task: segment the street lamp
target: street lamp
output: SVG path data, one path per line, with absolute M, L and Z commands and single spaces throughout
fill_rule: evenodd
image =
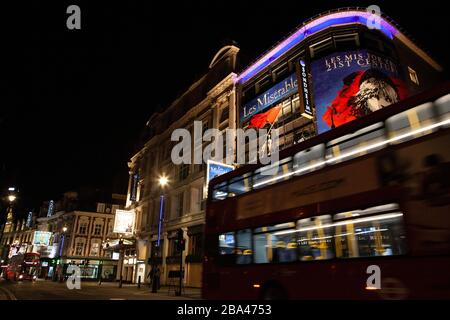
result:
M 64 274 L 63 267 L 63 263 L 62 259 L 65 242 L 66 233 L 68 229 L 67 226 L 63 226 L 61 235 L 59 253 L 59 257 L 60 265 L 62 269 L 60 271 L 60 281 L 64 280 L 63 279 Z
M 159 177 L 158 182 L 160 186 L 160 205 L 159 216 L 158 231 L 157 242 L 155 250 L 158 254 L 153 256 L 159 256 L 161 252 L 160 244 L 163 218 L 164 206 L 164 187 L 169 184 L 169 179 L 163 173 L 163 175 Z M 153 275 L 152 284 L 152 292 L 155 293 L 158 291 L 159 280 L 157 284 L 156 280 L 157 276 Z M 153 270 L 157 270 L 153 268 L 156 264 L 156 260 L 152 263 L 153 267 L 152 265 Z M 153 255 L 153 251 L 152 254 Z
M 9 194 L 8 199 L 11 203 L 15 201 L 16 200 L 16 196 L 14 195 L 10 195 Z
M 164 195 L 163 191 L 165 186 L 168 184 L 169 180 L 165 175 L 163 175 L 159 177 L 159 184 L 161 188 L 160 201 L 160 207 L 159 218 L 158 231 L 157 246 L 159 249 L 160 244 L 161 232 L 163 216 L 164 206 Z

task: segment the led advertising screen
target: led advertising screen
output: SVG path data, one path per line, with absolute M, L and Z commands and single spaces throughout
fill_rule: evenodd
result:
M 318 134 L 336 127 L 371 113 L 406 98 L 408 94 L 406 86 L 399 77 L 398 68 L 394 62 L 387 58 L 366 50 L 358 50 L 332 54 L 312 62 L 311 69 Z
M 41 231 L 36 231 L 35 230 L 32 244 L 34 245 L 41 246 L 39 245 L 48 246 L 50 243 L 50 239 L 52 234 L 51 232 Z
M 113 233 L 128 234 L 132 234 L 134 230 L 135 215 L 135 211 L 133 210 L 128 211 L 124 210 L 116 210 Z

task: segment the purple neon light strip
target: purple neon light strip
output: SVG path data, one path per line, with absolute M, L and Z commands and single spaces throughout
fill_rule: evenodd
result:
M 315 33 L 334 25 L 353 23 L 367 24 L 368 19 L 372 16 L 369 12 L 357 11 L 349 11 L 347 12 L 342 12 L 334 13 L 324 16 L 312 21 L 299 29 L 293 34 L 265 55 L 254 64 L 247 69 L 237 77 L 236 82 L 244 82 L 252 77 L 264 68 L 289 50 L 305 38 Z M 400 32 L 397 29 L 384 19 L 380 17 L 380 30 L 391 39 Z
M 160 198 L 160 208 L 159 217 L 158 230 L 157 247 L 161 246 L 160 245 L 161 233 L 162 222 L 163 216 L 164 196 L 164 195 L 161 195 Z

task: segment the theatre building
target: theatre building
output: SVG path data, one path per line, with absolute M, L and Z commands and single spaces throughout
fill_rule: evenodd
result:
M 212 60 L 206 73 L 195 82 L 171 104 L 151 115 L 144 129 L 140 147 L 128 163 L 130 176 L 126 209 L 135 211 L 136 266 L 133 278 L 148 282 L 147 276 L 151 269 L 151 265 L 158 265 L 161 272 L 161 284 L 169 284 L 173 278 L 169 278 L 170 271 L 179 271 L 181 257 L 184 271 L 183 281 L 186 286 L 201 287 L 203 236 L 203 230 L 205 214 L 206 181 L 208 165 L 203 162 L 188 164 L 174 164 L 171 159 L 172 148 L 179 142 L 170 140 L 175 129 L 187 129 L 194 141 L 194 121 L 201 121 L 200 136 L 208 129 L 215 128 L 223 132 L 228 128 L 234 128 L 236 111 L 234 87 L 236 62 L 239 49 L 233 45 L 228 45 L 219 50 Z M 185 250 L 181 252 L 176 245 L 178 230 L 182 230 L 185 241 Z M 160 184 L 160 177 L 168 178 L 164 186 Z
M 237 126 L 244 129 L 249 127 L 278 129 L 280 150 L 389 105 L 428 88 L 440 82 L 442 78 L 442 68 L 391 19 L 383 15 L 374 17 L 364 8 L 347 8 L 327 12 L 305 21 L 289 35 L 262 55 L 238 75 L 236 82 L 238 112 L 237 119 Z M 269 113 L 274 121 L 269 120 Z

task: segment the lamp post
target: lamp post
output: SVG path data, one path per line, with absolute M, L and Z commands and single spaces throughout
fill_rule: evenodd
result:
M 60 281 L 62 282 L 64 278 L 64 270 L 62 259 L 64 249 L 66 233 L 68 229 L 67 226 L 63 226 L 61 234 L 60 246 L 59 251 L 59 258 L 60 268 L 60 273 L 59 278 L 60 276 Z
M 163 175 L 159 179 L 159 184 L 161 188 L 160 197 L 160 205 L 159 216 L 158 231 L 157 246 L 159 249 L 160 245 L 160 241 L 162 225 L 163 218 L 164 204 L 164 188 L 168 183 L 168 178 Z
M 119 288 L 122 288 L 123 277 L 122 272 L 123 274 L 124 255 L 123 239 L 121 234 L 120 236 L 119 241 L 119 263 L 120 267 L 119 282 Z
M 165 175 L 163 175 L 159 177 L 158 181 L 160 188 L 160 207 L 159 214 L 158 231 L 156 248 L 155 248 L 158 254 L 157 256 L 161 255 L 162 258 L 162 254 L 160 246 L 163 219 L 164 207 L 164 187 L 168 184 L 169 180 Z M 157 274 L 156 270 L 153 266 L 157 263 L 154 263 L 152 267 L 154 270 L 152 282 L 152 292 L 155 293 L 157 292 L 159 284 L 160 283 L 155 280 L 160 279 L 160 274 Z

